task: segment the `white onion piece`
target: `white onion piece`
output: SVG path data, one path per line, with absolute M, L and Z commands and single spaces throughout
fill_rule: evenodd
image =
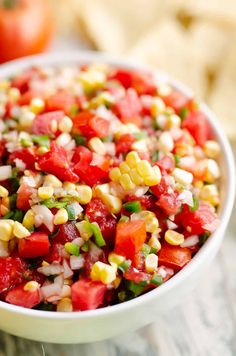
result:
M 116 148 L 114 143 L 112 142 L 105 142 L 104 145 L 105 145 L 107 154 L 109 154 L 111 156 L 115 156 L 116 152 Z
M 206 224 L 204 225 L 203 228 L 208 231 L 212 233 L 213 232 L 216 230 L 220 222 L 220 220 L 218 219 L 216 219 L 211 222 L 212 223 Z
M 89 247 L 90 255 L 92 256 L 94 260 L 99 260 L 99 257 L 102 255 L 103 251 L 101 248 L 97 247 L 94 243 L 90 242 L 89 243 Z
M 174 273 L 173 269 L 168 268 L 164 266 L 160 266 L 158 269 L 158 274 L 162 276 L 161 277 L 164 279 L 168 276 L 166 275 L 172 276 Z
M 64 277 L 65 279 L 69 278 L 73 276 L 73 272 L 70 267 L 66 259 L 63 260 Z
M 172 221 L 168 219 L 166 220 L 168 221 L 166 221 L 168 229 L 173 230 L 177 228 L 179 226 L 177 225 Z
M 138 187 L 136 187 L 133 191 L 132 189 L 133 194 L 137 197 L 141 197 L 146 194 L 146 193 L 149 189 L 149 186 L 140 187 L 142 186 Z
M 17 159 L 14 159 L 15 164 L 17 168 L 21 171 L 24 171 L 26 169 L 26 165 L 21 159 L 15 158 Z
M 199 243 L 199 236 L 197 235 L 194 235 L 187 237 L 184 242 L 179 246 L 183 247 L 190 247 L 194 246 Z
M 51 233 L 53 230 L 54 226 L 53 222 L 54 216 L 50 210 L 44 205 L 35 205 L 31 207 L 36 216 L 38 215 L 42 217 L 42 222 L 48 229 Z M 38 227 L 37 225 L 36 227 Z
M 40 267 L 36 270 L 40 273 L 46 276 L 54 275 L 58 275 L 62 273 L 64 270 L 62 266 L 57 262 L 53 262 L 52 264 L 45 266 Z
M 56 283 L 54 283 L 47 285 L 43 286 L 40 288 L 41 294 L 43 298 L 44 299 L 51 302 L 56 300 L 60 299 L 61 292 L 63 287 Z M 48 299 L 52 297 L 57 297 L 54 300 L 50 299 Z
M 12 175 L 12 167 L 9 165 L 4 165 L 6 166 L 1 166 L 0 169 L 0 181 L 3 181 L 10 178 Z
M 186 204 L 190 206 L 191 207 L 195 206 L 194 205 L 192 192 L 188 190 L 184 190 L 182 193 L 181 192 L 177 198 L 177 200 L 183 202 L 181 203 Z
M 84 267 L 84 257 L 81 255 L 77 256 L 70 256 L 70 266 L 72 270 L 78 270 Z
M 78 246 L 79 247 L 83 246 L 84 242 L 84 240 L 80 237 L 76 238 L 71 242 L 74 244 Z
M 75 215 L 78 216 L 83 210 L 82 206 L 77 202 L 73 202 L 69 205 L 73 207 Z
M 0 239 L 0 257 L 5 257 L 9 256 L 8 243 L 9 242 L 1 241 Z

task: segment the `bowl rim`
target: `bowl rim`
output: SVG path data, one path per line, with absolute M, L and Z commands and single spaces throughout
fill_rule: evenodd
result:
M 194 257 L 185 267 L 170 279 L 159 287 L 152 290 L 143 295 L 126 302 L 94 310 L 73 312 L 53 312 L 29 309 L 13 305 L 0 301 L 0 309 L 13 313 L 20 314 L 25 316 L 44 319 L 61 320 L 87 319 L 97 318 L 116 314 L 129 309 L 133 309 L 156 298 L 161 298 L 163 294 L 175 288 L 196 270 L 203 262 L 207 260 L 214 245 L 220 244 L 224 237 L 223 233 L 227 225 L 230 218 L 234 202 L 235 192 L 235 167 L 233 154 L 227 138 L 215 114 L 210 110 L 206 104 L 200 102 L 200 108 L 206 114 L 207 118 L 210 123 L 220 147 L 226 170 L 227 180 L 226 190 L 220 212 L 220 223 L 217 229 L 211 236 Z M 18 72 L 23 69 L 35 65 L 57 66 L 69 64 L 105 63 L 115 67 L 140 70 L 154 73 L 160 81 L 168 82 L 176 89 L 189 97 L 193 96 L 193 91 L 186 86 L 164 72 L 145 64 L 137 63 L 127 58 L 94 51 L 74 51 L 63 53 L 50 53 L 30 56 L 8 62 L 0 66 L 0 78 L 4 78 Z

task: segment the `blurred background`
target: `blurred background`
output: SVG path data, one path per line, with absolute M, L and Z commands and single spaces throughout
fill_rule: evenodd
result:
M 135 61 L 144 62 L 164 70 L 173 76 L 190 86 L 200 98 L 206 100 L 219 116 L 228 135 L 233 139 L 236 134 L 236 68 L 236 0 L 230 0 L 167 0 L 131 0 L 127 1 L 111 0 L 0 0 L 0 62 L 17 57 L 46 50 L 56 51 L 92 49 L 130 57 Z

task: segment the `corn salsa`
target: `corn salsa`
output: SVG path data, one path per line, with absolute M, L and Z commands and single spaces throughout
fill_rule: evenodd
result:
M 29 68 L 9 79 L 0 80 L 0 296 L 0 300 L 22 307 L 61 312 L 83 311 L 109 306 L 130 300 L 160 286 L 187 265 L 216 228 L 219 221 L 218 217 L 220 168 L 217 162 L 220 150 L 207 119 L 194 98 L 188 98 L 166 83 L 162 83 L 150 73 L 111 67 L 100 63 L 73 67 L 35 67 Z

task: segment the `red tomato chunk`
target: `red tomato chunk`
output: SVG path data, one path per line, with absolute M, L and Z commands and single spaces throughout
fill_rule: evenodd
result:
M 90 310 L 95 309 L 102 305 L 104 301 L 104 296 L 106 291 L 106 287 L 103 283 L 90 280 L 91 279 L 80 279 L 80 280 L 72 285 L 72 298 L 73 310 L 75 311 L 79 311 Z
M 25 238 L 19 239 L 18 246 L 18 252 L 20 257 L 27 258 L 31 258 L 43 256 L 47 255 L 49 253 L 49 249 L 50 245 L 48 236 L 46 233 L 42 232 L 33 232 L 29 237 Z

